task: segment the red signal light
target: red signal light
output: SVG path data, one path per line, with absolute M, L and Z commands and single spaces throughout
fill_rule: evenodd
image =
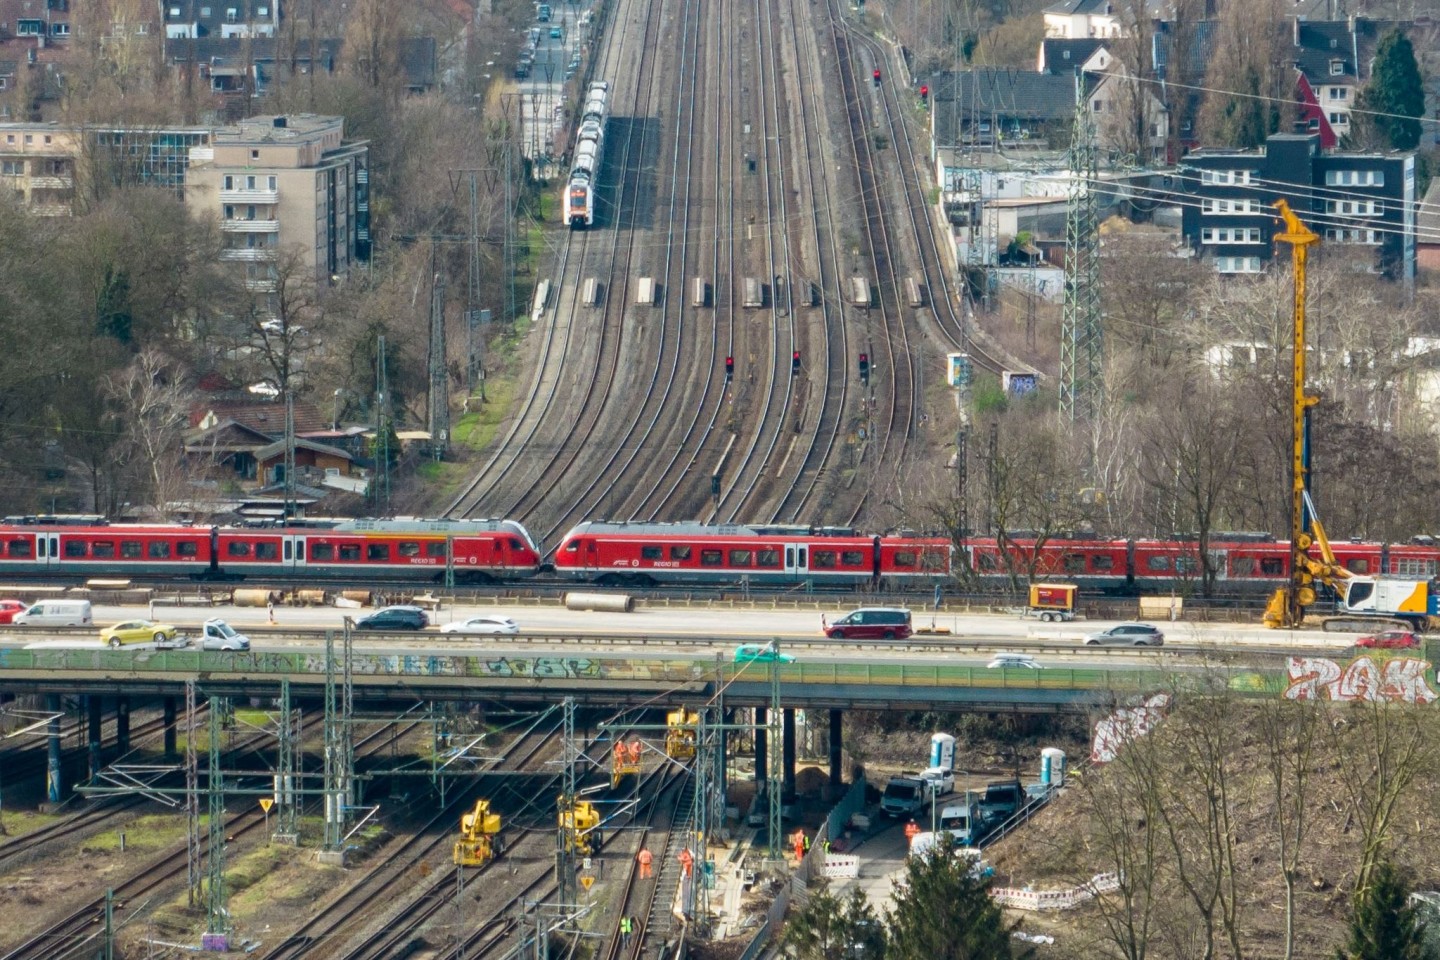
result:
M 792 359 L 792 370 L 797 371 L 801 368 L 801 351 L 797 350 L 793 352 Z

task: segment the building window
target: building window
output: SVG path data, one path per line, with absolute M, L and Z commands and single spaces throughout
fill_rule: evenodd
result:
M 1092 100 L 1092 111 L 1098 113 L 1104 111 L 1104 101 L 1101 99 Z
M 1332 126 L 1341 126 L 1348 125 L 1348 114 L 1337 112 L 1331 112 L 1329 115 L 1329 120 Z
M 33 134 L 24 134 L 24 142 L 26 146 L 33 144 Z
M 1311 131 L 1319 130 L 1320 122 L 1319 118 L 1312 118 L 1308 121 L 1307 128 Z
M 1344 61 L 1337 59 L 1330 61 L 1330 75 L 1335 76 L 1339 76 L 1344 74 Z
M 8 78 L 6 77 L 0 76 L 0 90 L 3 90 L 7 88 Z
M 1382 216 L 1384 212 L 1384 203 L 1377 201 L 1336 201 L 1332 200 L 1326 202 L 1326 212 L 1332 214 L 1363 216 Z
M 1341 86 L 1328 87 L 1328 99 L 1335 100 L 1341 101 L 1348 100 L 1349 88 Z
M 222 190 L 229 191 L 234 190 L 234 179 L 232 175 L 224 175 L 222 179 Z
M 227 8 L 227 14 L 226 12 L 227 21 L 231 23 L 236 23 L 238 20 L 238 8 Z
M 1227 257 L 1223 256 L 1215 258 L 1217 272 L 1224 273 L 1259 273 L 1261 268 L 1259 257 Z
M 265 18 L 269 16 L 269 11 L 267 6 L 259 6 L 256 11 L 259 18 Z
M 52 135 L 44 135 L 44 144 L 49 145 L 52 143 Z
M 276 191 L 278 188 L 278 177 L 275 175 L 271 175 L 267 177 L 267 186 L 269 191 Z
M 253 161 L 259 159 L 260 153 L 258 149 L 252 149 L 250 152 L 250 157 Z
M 235 218 L 233 205 L 223 205 L 223 219 L 228 220 L 232 220 Z
M 21 176 L 25 175 L 24 160 L 5 160 L 0 162 L 0 175 L 9 176 Z
M 1378 245 L 1380 241 L 1380 235 L 1378 231 L 1371 229 L 1360 229 L 1328 228 L 1325 233 L 1326 240 L 1331 242 L 1366 245 Z
M 66 22 L 57 22 L 52 24 L 51 32 L 53 36 L 68 36 L 70 33 L 70 25 Z
M 203 18 L 209 18 L 211 15 L 211 8 L 208 6 L 203 6 L 200 10 L 200 16 Z
M 245 189 L 254 191 L 256 188 L 256 177 L 252 175 L 245 176 Z
M 45 32 L 44 26 L 44 22 L 40 20 L 26 20 L 22 19 L 17 21 L 17 36 L 43 36 Z
M 136 35 L 141 36 L 146 36 L 149 32 L 149 25 L 146 23 L 137 24 L 136 31 Z
M 1383 170 L 1327 170 L 1326 175 L 1326 186 L 1384 186 L 1385 182 Z
M 177 6 L 173 6 L 169 8 L 168 14 L 170 18 L 178 19 L 181 14 L 181 9 Z

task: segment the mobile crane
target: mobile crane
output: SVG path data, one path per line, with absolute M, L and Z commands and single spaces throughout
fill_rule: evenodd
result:
M 479 799 L 471 812 L 463 814 L 461 818 L 461 836 L 453 846 L 452 857 L 455 866 L 479 867 L 500 853 L 502 844 L 498 836 L 501 828 L 501 816 L 497 813 L 491 813 L 489 800 Z
M 1397 624 L 1423 631 L 1431 615 L 1440 611 L 1435 583 L 1425 580 L 1357 576 L 1337 561 L 1308 492 L 1309 456 L 1307 420 L 1310 408 L 1319 403 L 1319 396 L 1306 394 L 1306 267 L 1309 247 L 1320 238 L 1303 223 L 1283 198 L 1275 203 L 1286 229 L 1274 239 L 1291 245 L 1294 282 L 1293 335 L 1291 510 L 1290 539 L 1291 556 L 1290 582 L 1273 595 L 1264 614 L 1264 625 L 1273 628 L 1298 628 L 1304 620 L 1306 608 L 1316 602 L 1316 582 L 1331 588 L 1338 596 L 1341 615 L 1322 619 L 1323 630 L 1364 630 Z M 1310 555 L 1310 546 L 1318 547 L 1319 558 Z

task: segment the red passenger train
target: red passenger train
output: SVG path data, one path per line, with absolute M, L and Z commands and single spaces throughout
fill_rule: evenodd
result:
M 893 588 L 942 583 L 950 578 L 952 543 L 946 538 L 864 535 L 849 529 L 794 526 L 707 525 L 696 523 L 631 523 L 597 521 L 582 523 L 563 536 L 553 558 L 556 572 L 580 580 L 618 584 L 749 582 L 756 585 L 801 583 L 849 585 L 880 583 Z

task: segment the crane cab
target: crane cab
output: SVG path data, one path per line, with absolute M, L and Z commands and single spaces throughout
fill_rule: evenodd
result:
M 683 761 L 693 759 L 696 754 L 696 744 L 699 716 L 697 712 L 683 708 L 667 713 L 666 753 L 669 758 Z
M 468 867 L 482 866 L 500 852 L 501 846 L 499 835 L 501 828 L 501 818 L 499 814 L 490 812 L 490 802 L 485 799 L 477 800 L 472 811 L 461 816 L 460 837 L 453 846 L 452 857 L 454 865 Z
M 600 815 L 594 804 L 588 801 L 575 801 L 570 808 L 560 807 L 558 820 L 566 850 L 576 856 L 588 856 L 598 851 L 601 841 L 601 836 L 599 831 Z

